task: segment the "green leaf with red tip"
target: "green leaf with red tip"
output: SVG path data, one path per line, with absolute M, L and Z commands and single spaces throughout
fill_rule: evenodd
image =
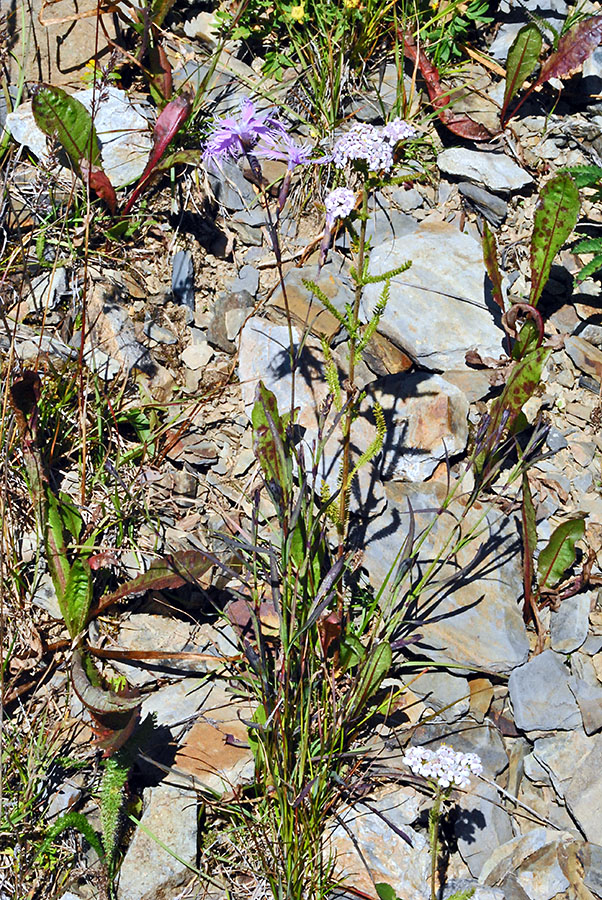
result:
M 574 181 L 567 173 L 560 173 L 549 181 L 541 190 L 537 207 L 535 213 L 531 244 L 531 290 L 528 303 L 536 306 L 549 277 L 552 262 L 574 228 L 577 221 L 580 205 L 579 193 Z
M 56 138 L 65 151 L 76 173 L 81 176 L 81 160 L 87 160 L 89 165 L 101 167 L 101 156 L 96 132 L 92 118 L 81 102 L 58 87 L 44 84 L 36 92 L 32 100 L 32 110 L 36 124 L 49 137 Z

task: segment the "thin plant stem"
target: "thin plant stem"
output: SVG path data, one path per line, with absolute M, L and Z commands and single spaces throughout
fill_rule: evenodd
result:
M 431 881 L 430 892 L 431 900 L 437 900 L 437 874 L 438 852 L 438 845 L 439 825 L 443 795 L 443 790 L 437 786 L 433 805 L 429 813 L 429 825 L 431 848 Z
M 344 551 L 344 541 L 346 529 L 349 488 L 351 426 L 355 411 L 352 402 L 354 391 L 355 363 L 357 340 L 357 330 L 362 292 L 368 206 L 368 190 L 364 183 L 362 191 L 361 218 L 357 262 L 355 292 L 353 309 L 352 326 L 349 343 L 349 369 L 347 389 L 348 403 L 343 429 L 343 451 L 339 519 L 339 555 L 342 556 Z

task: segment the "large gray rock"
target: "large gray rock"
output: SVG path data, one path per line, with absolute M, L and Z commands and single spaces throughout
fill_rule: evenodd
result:
M 594 738 L 588 737 L 580 729 L 572 732 L 562 732 L 549 737 L 540 738 L 535 741 L 532 755 L 549 774 L 554 788 L 560 799 L 564 799 L 565 793 L 575 773 L 576 761 L 584 758 L 595 746 L 596 742 Z
M 126 93 L 109 86 L 100 93 L 91 89 L 76 92 L 73 96 L 81 102 L 90 113 L 95 100 L 94 122 L 99 142 L 104 170 L 115 188 L 120 188 L 139 178 L 147 163 L 152 144 L 149 122 L 146 114 L 151 109 L 142 104 L 131 105 Z M 48 161 L 46 137 L 36 124 L 31 109 L 31 102 L 26 102 L 6 116 L 6 126 L 16 141 L 26 146 L 43 161 Z
M 468 866 L 473 876 L 478 877 L 493 851 L 513 837 L 512 821 L 509 815 L 501 805 L 499 793 L 493 785 L 479 782 L 477 786 L 460 795 L 458 802 L 459 812 L 454 824 L 460 854 Z
M 569 882 L 560 865 L 558 858 L 559 849 L 566 843 L 572 843 L 573 837 L 570 833 L 542 827 L 533 829 L 526 834 L 512 839 L 495 849 L 481 870 L 479 881 L 483 884 L 491 886 L 504 885 L 508 878 L 515 878 L 526 897 L 532 900 L 549 900 L 569 887 Z
M 592 748 L 586 756 L 575 760 L 576 769 L 569 785 L 565 792 L 565 802 L 569 811 L 588 841 L 597 844 L 602 844 L 602 820 L 600 799 L 602 798 L 602 733 L 591 738 L 593 744 Z
M 587 637 L 589 626 L 589 617 L 592 593 L 586 592 L 563 599 L 558 610 L 551 613 L 550 628 L 551 645 L 553 650 L 568 654 L 577 649 L 583 644 Z
M 400 788 L 388 792 L 378 799 L 368 801 L 381 815 L 373 812 L 361 803 L 347 809 L 340 816 L 341 820 L 327 836 L 325 843 L 326 854 L 336 856 L 336 874 L 348 880 L 356 889 L 365 891 L 369 896 L 374 896 L 374 882 L 385 882 L 391 885 L 398 896 L 408 900 L 425 900 L 429 897 L 430 857 L 428 842 L 424 835 L 415 831 L 408 823 L 415 820 L 417 809 L 417 797 L 412 788 Z M 391 828 L 387 819 L 411 840 L 411 847 Z
M 497 323 L 499 313 L 487 304 L 485 292 L 485 271 L 481 246 L 474 238 L 449 224 L 426 220 L 414 233 L 397 240 L 385 242 L 374 250 L 370 257 L 369 272 L 370 276 L 381 275 L 411 260 L 411 268 L 392 279 L 389 300 L 378 327 L 379 331 L 426 368 L 435 370 L 466 369 L 465 353 L 476 348 L 484 356 L 499 357 L 503 351 L 503 331 Z M 362 313 L 367 322 L 372 316 L 382 291 L 382 283 L 373 283 L 365 287 L 362 299 Z
M 437 156 L 437 164 L 442 172 L 476 182 L 493 191 L 507 193 L 518 190 L 534 182 L 532 177 L 506 155 L 501 153 L 491 153 L 460 148 L 449 148 Z
M 468 437 L 468 401 L 460 390 L 440 376 L 419 372 L 389 376 L 370 387 L 370 397 L 383 408 L 387 428 L 380 468 L 384 480 L 405 480 L 419 482 L 425 480 L 432 474 L 439 462 L 447 457 L 452 457 L 465 449 Z
M 550 649 L 534 657 L 528 662 L 513 671 L 509 679 L 509 691 L 517 727 L 527 732 L 533 731 L 572 730 L 581 726 L 581 718 L 575 698 L 569 688 L 569 673 L 565 666 L 561 657 Z
M 118 900 L 171 900 L 177 888 L 190 877 L 190 870 L 184 863 L 195 864 L 197 849 L 197 805 L 194 793 L 162 782 L 155 787 L 146 789 L 144 797 L 144 810 L 140 821 L 146 830 L 138 828 L 128 849 L 119 872 Z M 158 840 L 172 850 L 173 854 L 159 845 Z
M 441 663 L 458 665 L 494 673 L 507 673 L 526 662 L 529 650 L 528 639 L 518 602 L 522 589 L 520 546 L 514 520 L 477 502 L 466 515 L 460 531 L 465 535 L 473 528 L 477 534 L 451 558 L 437 567 L 433 578 L 404 612 L 404 619 L 415 623 L 412 631 L 423 636 L 414 649 Z M 421 546 L 420 561 L 412 572 L 415 584 L 442 552 L 465 509 L 457 502 L 452 504 L 447 512 L 440 512 L 446 492 L 441 482 L 423 485 L 392 483 L 386 486 L 387 508 L 378 519 L 356 528 L 353 535 L 357 546 L 364 549 L 363 563 L 374 589 L 378 590 L 398 561 L 398 555 L 410 529 L 409 500 L 415 519 L 416 535 L 431 524 L 431 529 Z M 388 598 L 386 592 L 383 601 L 386 616 L 391 614 L 404 597 Z

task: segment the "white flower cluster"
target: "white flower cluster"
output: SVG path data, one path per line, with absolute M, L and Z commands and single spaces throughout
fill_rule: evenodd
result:
M 390 171 L 393 165 L 393 153 L 395 146 L 399 141 L 413 136 L 415 132 L 414 128 L 402 119 L 398 117 L 382 128 L 369 124 L 363 123 L 357 124 L 337 140 L 334 146 L 332 156 L 334 164 L 339 168 L 344 168 L 349 162 L 358 161 L 365 161 L 371 172 Z
M 344 218 L 350 214 L 354 207 L 355 203 L 355 195 L 353 191 L 347 188 L 342 187 L 332 190 L 325 199 L 326 216 L 327 222 L 331 224 L 338 218 Z
M 435 781 L 440 787 L 447 788 L 451 786 L 465 787 L 469 785 L 471 775 L 478 775 L 482 773 L 483 768 L 479 755 L 472 753 L 464 753 L 455 751 L 450 746 L 443 744 L 435 751 L 421 747 L 410 747 L 403 756 L 403 760 L 413 772 Z

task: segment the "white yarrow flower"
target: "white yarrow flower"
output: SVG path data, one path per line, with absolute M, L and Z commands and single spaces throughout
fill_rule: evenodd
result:
M 327 222 L 333 223 L 338 218 L 344 218 L 350 214 L 354 208 L 355 204 L 355 195 L 353 191 L 346 188 L 343 187 L 332 190 L 325 199 L 326 216 Z
M 410 747 L 403 756 L 403 760 L 413 772 L 436 782 L 438 786 L 446 789 L 452 786 L 465 787 L 469 786 L 471 775 L 480 775 L 484 769 L 478 754 L 455 751 L 449 745 L 443 744 L 435 751 L 421 747 Z

